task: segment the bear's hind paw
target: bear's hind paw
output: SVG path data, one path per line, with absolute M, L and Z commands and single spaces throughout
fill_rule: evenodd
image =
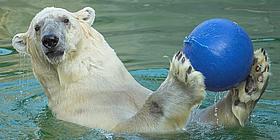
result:
M 259 99 L 262 95 L 267 86 L 270 73 L 269 72 L 270 65 L 269 62 L 268 55 L 264 49 L 263 48 L 256 50 L 254 53 L 254 63 L 251 69 L 250 75 L 248 77 L 245 82 L 236 88 L 235 91 L 240 93 L 238 95 L 241 102 L 258 101 Z

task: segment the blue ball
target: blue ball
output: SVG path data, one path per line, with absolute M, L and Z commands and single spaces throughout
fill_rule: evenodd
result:
M 231 21 L 227 19 L 210 19 L 200 24 L 185 38 L 183 51 L 189 59 L 192 65 L 196 70 L 201 72 L 205 76 L 205 81 L 206 89 L 212 91 L 224 91 L 234 87 L 241 82 L 246 79 L 250 72 L 251 67 L 253 62 L 253 46 L 251 40 L 246 32 L 236 23 Z

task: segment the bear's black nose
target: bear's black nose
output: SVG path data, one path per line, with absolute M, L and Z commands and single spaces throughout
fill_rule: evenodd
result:
M 42 44 L 47 48 L 50 49 L 56 47 L 57 43 L 58 45 L 59 38 L 56 36 L 52 34 L 47 35 L 43 36 L 42 40 Z

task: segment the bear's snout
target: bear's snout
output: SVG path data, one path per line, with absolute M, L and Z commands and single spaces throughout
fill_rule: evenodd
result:
M 42 42 L 43 46 L 44 46 L 48 49 L 52 49 L 56 47 L 58 43 L 59 39 L 56 35 L 52 34 L 47 34 L 49 35 L 44 35 L 42 39 Z

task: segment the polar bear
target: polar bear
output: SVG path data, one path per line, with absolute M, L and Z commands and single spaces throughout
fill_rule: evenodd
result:
M 188 119 L 191 113 L 193 108 L 200 104 L 205 95 L 205 88 L 203 75 L 192 67 L 189 60 L 185 56 L 181 50 L 175 54 L 170 65 L 170 70 L 166 79 L 156 91 L 151 91 L 137 83 L 124 66 L 114 51 L 109 45 L 101 34 L 90 26 L 95 20 L 95 13 L 94 9 L 87 7 L 77 12 L 73 13 L 61 8 L 48 7 L 39 12 L 32 20 L 27 32 L 15 35 L 12 41 L 13 46 L 18 52 L 27 54 L 31 57 L 31 61 L 34 74 L 41 84 L 48 99 L 48 106 L 57 118 L 66 121 L 93 128 L 100 128 L 116 132 L 169 132 L 183 129 L 189 121 L 194 119 Z M 252 110 L 255 104 L 261 96 L 265 89 L 269 73 L 269 66 L 267 54 L 261 51 L 261 53 L 255 54 L 256 62 L 248 79 L 229 92 L 228 97 L 220 102 L 231 107 L 225 107 L 217 103 L 217 106 L 231 110 L 225 110 L 221 112 L 219 117 L 224 118 L 223 113 L 231 112 L 232 124 L 225 121 L 220 123 L 227 125 L 243 124 Z M 197 121 L 208 122 L 212 121 L 211 115 L 213 108 L 210 107 L 195 114 L 200 114 Z M 259 70 L 253 69 L 257 65 Z

